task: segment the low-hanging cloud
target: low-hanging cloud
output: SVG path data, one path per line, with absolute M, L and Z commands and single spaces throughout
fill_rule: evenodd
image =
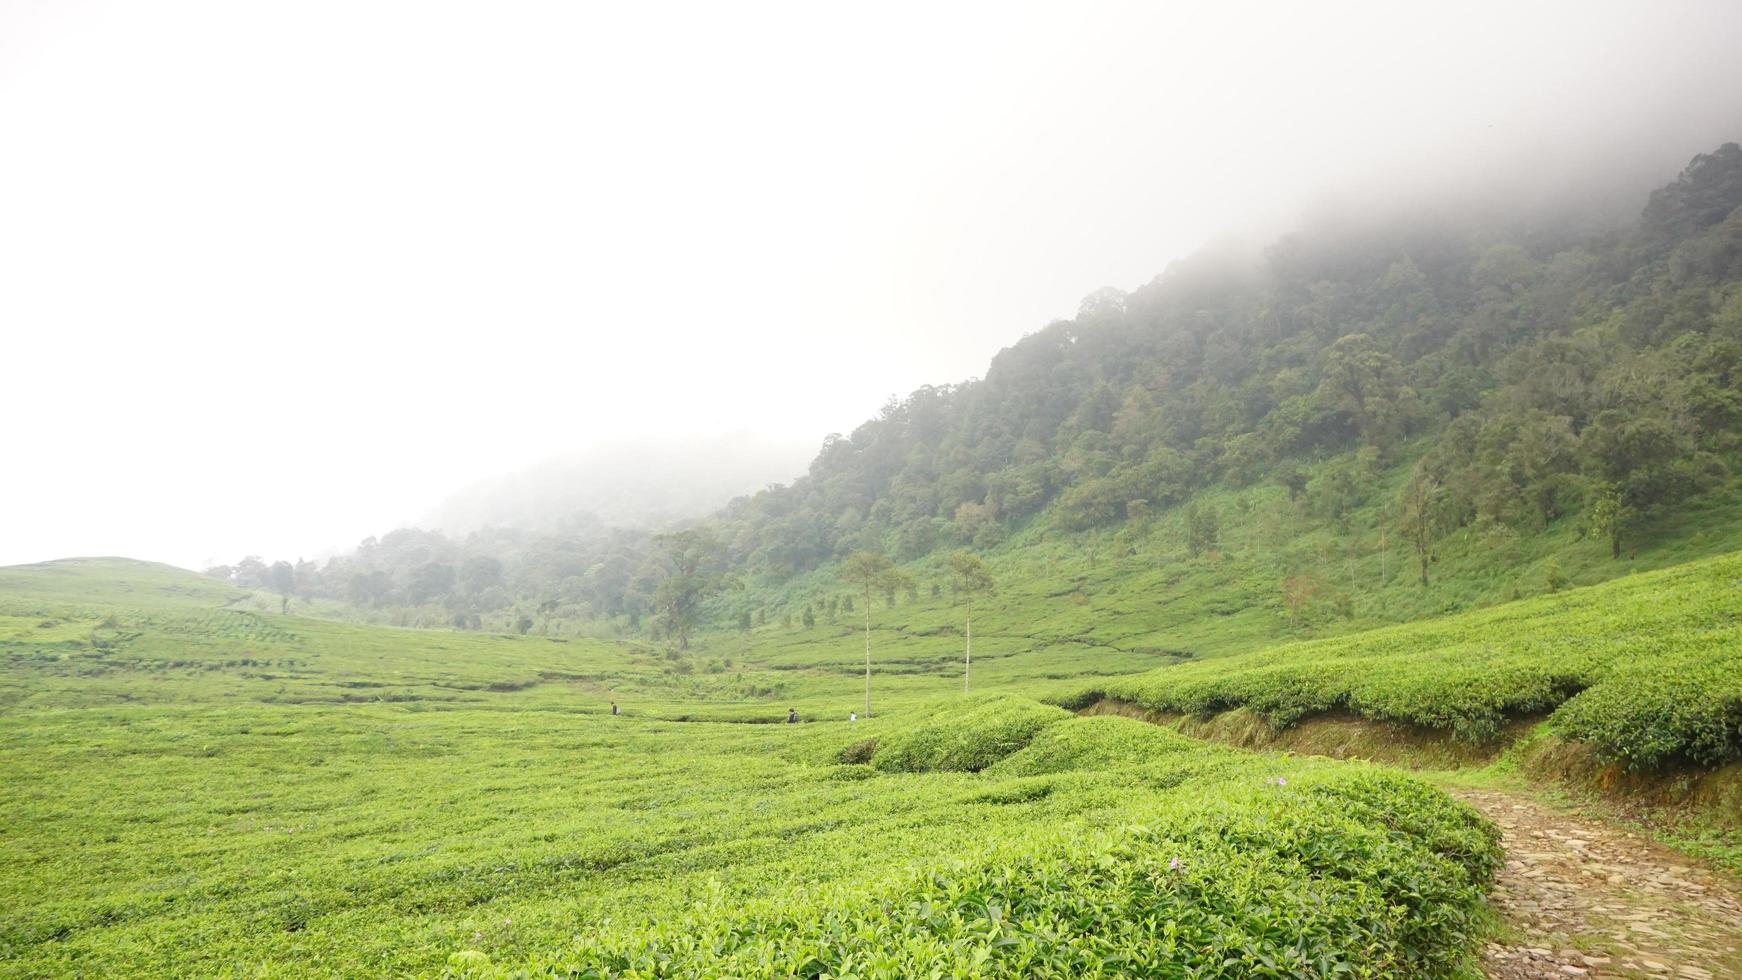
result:
M 861 9 L 797 3 L 621 5 L 319 2 L 275 7 L 174 0 L 160 4 L 0 3 L 0 321 L 6 331 L 9 464 L 0 485 L 0 563 L 107 552 L 192 564 L 249 551 L 311 554 L 424 514 L 460 485 L 564 449 L 621 437 L 752 430 L 782 441 L 849 429 L 891 393 L 980 373 L 992 352 L 1106 284 L 1134 286 L 1217 234 L 1272 235 L 1303 214 L 1503 190 L 1514 200 L 1617 201 L 1671 175 L 1693 154 L 1742 135 L 1742 8 L 1732 2 L 1476 4 L 894 4 Z

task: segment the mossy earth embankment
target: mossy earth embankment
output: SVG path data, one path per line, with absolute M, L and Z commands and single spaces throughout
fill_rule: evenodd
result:
M 1584 748 L 1600 763 L 1634 775 L 1723 766 L 1742 760 L 1742 556 L 1732 555 L 1470 613 L 1332 639 L 1279 646 L 1259 653 L 1187 663 L 1082 687 L 1056 700 L 1074 708 L 1109 701 L 1252 744 L 1264 742 L 1265 734 L 1300 729 L 1302 743 L 1318 731 L 1367 724 L 1364 740 L 1402 756 L 1415 752 L 1479 759 L 1536 730 Z

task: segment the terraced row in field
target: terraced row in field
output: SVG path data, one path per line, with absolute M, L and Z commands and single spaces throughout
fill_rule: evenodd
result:
M 640 718 L 466 709 L 418 711 L 391 705 L 257 705 L 69 710 L 7 720 L 1 728 L 0 975 L 336 975 L 438 973 L 592 976 L 1063 976 L 1067 975 L 1442 976 L 1469 956 L 1483 888 L 1498 860 L 1493 828 L 1464 806 L 1408 777 L 1366 766 L 1217 749 L 1126 718 L 1082 718 L 1019 698 L 977 698 L 872 722 L 795 725 L 678 724 Z
M 1742 757 L 1742 557 L 1732 555 L 1451 617 L 1331 639 L 1285 645 L 1252 654 L 1188 663 L 1100 683 L 1060 700 L 1073 706 L 1113 697 L 1155 711 L 1207 715 L 1244 706 L 1280 729 L 1312 715 L 1346 709 L 1361 716 L 1446 730 L 1467 741 L 1492 740 L 1509 718 L 1549 714 L 1553 729 L 1564 737 L 1592 744 L 1606 756 L 1643 769 L 1681 762 L 1716 764 Z

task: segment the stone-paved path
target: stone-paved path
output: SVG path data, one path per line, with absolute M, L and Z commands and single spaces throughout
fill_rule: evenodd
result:
M 1458 789 L 1453 791 L 1502 827 L 1507 860 L 1496 881 L 1491 900 L 1521 940 L 1513 945 L 1490 943 L 1482 957 L 1488 977 L 1498 980 L 1571 976 L 1681 978 L 1688 980 L 1739 980 L 1742 976 L 1742 888 L 1642 836 L 1598 821 L 1565 815 L 1523 797 L 1492 790 Z

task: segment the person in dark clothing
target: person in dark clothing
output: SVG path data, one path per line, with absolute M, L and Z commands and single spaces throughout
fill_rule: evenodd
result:
M 786 720 L 788 723 L 796 723 L 799 721 L 799 717 L 796 708 L 790 708 L 788 716 Z
M 620 709 L 616 702 L 612 701 L 611 704 L 611 714 L 615 716 L 620 714 Z

